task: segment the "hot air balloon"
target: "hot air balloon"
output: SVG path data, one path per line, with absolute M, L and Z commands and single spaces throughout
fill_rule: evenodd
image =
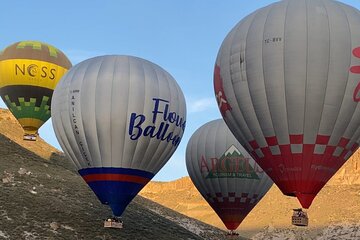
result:
M 60 79 L 63 75 L 72 65 L 66 56 L 58 49 L 48 44 L 36 41 L 22 41 L 13 44 L 4 49 L 0 54 L 0 94 L 4 102 L 23 128 L 25 133 L 24 140 L 36 140 L 37 130 L 51 117 L 51 100 L 54 89 Z
M 359 147 L 360 134 L 359 81 L 360 12 L 350 6 L 331 0 L 284 0 L 260 9 L 241 20 L 226 37 L 222 44 L 217 57 L 214 74 L 214 86 L 219 108 L 225 121 L 238 140 L 272 179 L 285 195 L 296 196 L 304 208 L 309 208 L 314 198 L 331 177 Z
M 272 185 L 272 181 L 256 163 L 236 139 L 221 118 L 207 123 L 199 128 L 191 137 L 187 145 L 186 152 L 186 164 L 189 175 L 193 183 L 204 198 L 214 210 L 226 226 L 232 233 L 266 193 Z
M 76 166 L 80 175 L 94 192 L 102 203 L 110 206 L 115 216 L 121 216 L 126 207 L 137 194 L 154 176 L 164 165 L 172 155 L 180 143 L 186 124 L 186 109 L 184 96 L 180 88 L 172 76 L 160 67 L 146 60 L 130 56 L 109 55 L 92 58 L 75 65 L 61 80 L 55 90 L 52 101 L 52 121 L 56 136 L 63 150 Z

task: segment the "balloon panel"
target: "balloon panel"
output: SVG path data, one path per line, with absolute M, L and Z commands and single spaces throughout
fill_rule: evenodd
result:
M 219 104 L 224 104 L 220 108 L 225 121 L 242 144 L 285 194 L 297 196 L 304 207 L 309 207 L 312 200 L 324 185 L 349 157 L 355 152 L 359 145 L 360 132 L 359 128 L 360 114 L 358 105 L 354 98 L 354 93 L 359 83 L 359 77 L 349 71 L 350 67 L 360 63 L 352 51 L 360 45 L 360 16 L 359 11 L 348 6 L 334 1 L 299 1 L 289 0 L 279 2 L 259 10 L 238 23 L 225 39 L 219 52 L 214 73 L 214 86 Z

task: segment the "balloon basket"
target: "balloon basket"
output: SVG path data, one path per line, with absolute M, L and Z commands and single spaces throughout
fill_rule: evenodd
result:
M 301 210 L 303 209 L 300 208 L 298 209 L 293 209 L 292 224 L 292 225 L 299 226 L 308 226 L 308 221 L 309 221 L 307 213 Z
M 36 141 L 37 137 L 36 134 L 26 134 L 23 136 L 23 140 L 30 141 Z
M 227 238 L 235 238 L 240 235 L 238 234 L 240 233 L 235 232 L 234 230 L 230 230 L 227 234 Z
M 123 227 L 123 223 L 121 219 L 114 217 L 110 218 L 109 218 L 104 221 L 104 227 L 107 228 L 111 228 L 122 229 Z

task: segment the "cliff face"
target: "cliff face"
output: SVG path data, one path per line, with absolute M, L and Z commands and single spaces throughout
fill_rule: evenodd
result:
M 28 141 L 23 141 L 23 130 L 18 122 L 9 110 L 4 109 L 0 108 L 0 133 L 10 139 L 16 143 L 33 152 L 43 158 L 48 159 L 54 153 L 61 154 L 61 152 L 55 148 L 45 142 L 40 136 L 36 142 Z
M 342 167 L 333 177 L 329 182 L 328 185 L 360 185 L 360 150 L 356 151 L 353 155 Z
M 355 227 L 351 228 L 346 227 L 344 231 L 359 231 L 360 236 L 360 166 L 360 153 L 358 150 L 333 177 L 317 196 L 308 212 L 310 219 L 309 231 L 301 230 L 292 227 L 290 223 L 293 208 L 298 208 L 301 206 L 295 198 L 284 196 L 275 185 L 271 189 L 247 217 L 237 230 L 246 237 L 252 236 L 256 239 L 262 239 L 261 232 L 270 238 L 272 233 L 282 236 L 286 235 L 295 237 L 290 239 L 297 239 L 301 237 L 308 239 L 319 237 L 318 234 L 332 234 L 337 237 L 339 233 L 333 232 L 343 228 L 343 226 L 355 223 Z M 151 182 L 141 191 L 140 195 L 157 202 L 176 211 L 218 227 L 225 229 L 224 225 L 198 192 L 188 176 L 175 181 L 169 182 Z M 332 226 L 332 229 L 327 230 L 328 226 Z

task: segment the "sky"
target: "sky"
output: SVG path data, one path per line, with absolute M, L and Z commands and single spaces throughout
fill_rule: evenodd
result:
M 243 18 L 257 9 L 277 1 L 271 0 L 228 0 L 224 1 L 206 0 L 133 0 L 129 1 L 121 0 L 71 0 L 53 1 L 43 0 L 31 1 L 9 0 L 1 2 L 2 9 L 0 17 L 0 50 L 21 40 L 35 40 L 48 43 L 62 50 L 68 57 L 73 65 L 92 57 L 111 54 L 128 55 L 140 57 L 156 63 L 170 73 L 176 80 L 180 86 L 185 96 L 187 105 L 187 125 L 181 143 L 172 157 L 153 179 L 159 181 L 170 181 L 188 175 L 185 162 L 185 152 L 188 141 L 192 134 L 202 125 L 215 119 L 221 118 L 215 98 L 213 87 L 213 69 L 217 53 L 222 42 L 229 31 Z M 50 119 L 39 130 L 41 137 L 56 148 L 61 149 L 57 141 L 52 126 Z M 342 0 L 342 2 L 360 9 L 360 0 Z M 0 107 L 6 108 L 5 104 L 0 99 Z

